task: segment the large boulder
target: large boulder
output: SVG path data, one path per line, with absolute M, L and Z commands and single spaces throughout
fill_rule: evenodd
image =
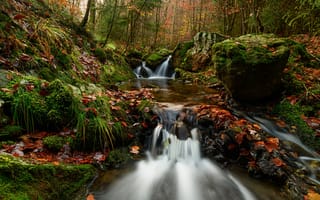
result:
M 145 60 L 148 67 L 154 70 L 155 69 L 164 61 L 168 58 L 169 55 L 173 52 L 167 49 L 161 49 L 157 51 L 147 55 L 143 58 Z
M 242 101 L 258 101 L 266 99 L 278 93 L 281 89 L 281 78 L 290 54 L 290 50 L 286 39 L 278 38 L 271 34 L 263 34 L 261 35 L 246 35 L 233 39 L 229 39 L 219 43 L 214 44 L 212 47 L 212 60 L 215 67 L 218 78 L 222 81 L 226 89 L 229 91 L 233 98 Z
M 226 37 L 217 33 L 199 32 L 194 36 L 193 41 L 178 44 L 174 51 L 173 56 L 174 61 L 173 66 L 184 69 L 184 70 L 196 72 L 204 69 L 208 66 L 210 66 L 211 60 L 211 49 L 212 45 L 218 42 L 222 41 L 226 39 Z

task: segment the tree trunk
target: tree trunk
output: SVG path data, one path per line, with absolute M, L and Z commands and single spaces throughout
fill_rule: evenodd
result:
M 84 16 L 80 24 L 80 26 L 84 28 L 86 25 L 88 21 L 91 7 L 92 0 L 88 0 L 87 5 L 86 11 Z
M 118 4 L 118 0 L 115 0 L 114 4 L 113 11 L 111 19 L 109 23 L 109 27 L 107 35 L 105 39 L 102 47 L 106 47 L 105 46 L 107 43 L 111 34 L 113 27 L 115 19 L 115 18 L 117 11 Z

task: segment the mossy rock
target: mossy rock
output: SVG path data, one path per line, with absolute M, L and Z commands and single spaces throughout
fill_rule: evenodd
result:
M 99 48 L 99 47 L 95 49 L 93 53 L 94 53 L 94 54 L 98 59 L 101 63 L 105 63 L 107 59 L 107 55 L 105 50 L 103 48 Z
M 166 60 L 168 56 L 172 53 L 170 50 L 166 49 L 160 49 L 158 51 L 148 55 L 144 58 L 148 67 L 152 69 L 154 69 L 158 66 L 165 60 Z
M 186 42 L 182 42 L 177 45 L 174 50 L 172 54 L 172 66 L 175 68 L 180 68 L 183 64 L 187 53 L 189 49 L 191 49 L 194 45 L 193 41 L 190 41 Z
M 219 43 L 214 44 L 212 48 L 212 60 L 217 73 L 218 78 L 222 81 L 225 87 L 235 99 L 242 101 L 258 101 L 267 99 L 281 91 L 281 80 L 290 52 L 287 41 L 285 39 L 277 38 L 271 34 L 264 34 L 262 35 L 246 35 L 233 39 L 229 39 Z
M 143 53 L 135 49 L 131 49 L 133 50 L 129 50 L 126 55 L 126 60 L 128 64 L 129 64 L 131 68 L 135 68 L 141 64 L 143 59 L 142 60 L 143 56 Z
M 187 71 L 194 72 L 199 72 L 205 70 L 212 65 L 211 62 L 211 48 L 214 43 L 220 42 L 226 39 L 227 37 L 217 33 L 203 32 L 198 32 L 194 37 L 192 41 L 183 43 L 179 43 L 175 49 L 173 55 L 173 68 L 181 68 Z
M 95 177 L 96 171 L 92 165 L 65 165 L 61 164 L 57 165 L 49 164 L 33 164 L 18 158 L 13 157 L 10 155 L 0 153 L 0 199 L 20 200 L 45 199 L 49 200 L 62 199 L 79 199 L 85 195 L 86 185 Z

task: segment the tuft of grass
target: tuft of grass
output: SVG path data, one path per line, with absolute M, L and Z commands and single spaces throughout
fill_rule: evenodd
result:
M 114 149 L 114 142 L 115 138 L 112 131 L 112 126 L 110 126 L 106 120 L 100 117 L 94 117 L 89 123 L 89 127 L 92 129 L 93 133 L 93 144 L 94 144 L 93 148 L 95 149 L 96 144 L 101 149 L 103 150 L 107 148 L 110 149 Z

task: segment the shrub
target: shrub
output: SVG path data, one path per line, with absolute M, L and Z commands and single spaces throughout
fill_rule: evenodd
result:
M 107 55 L 104 49 L 100 48 L 96 48 L 94 52 L 94 55 L 97 57 L 100 62 L 105 63 L 107 58 Z
M 48 147 L 48 149 L 55 151 L 60 151 L 65 143 L 65 141 L 63 137 L 57 136 L 53 135 L 55 136 L 49 136 L 44 138 L 43 140 L 43 144 L 47 147 Z

